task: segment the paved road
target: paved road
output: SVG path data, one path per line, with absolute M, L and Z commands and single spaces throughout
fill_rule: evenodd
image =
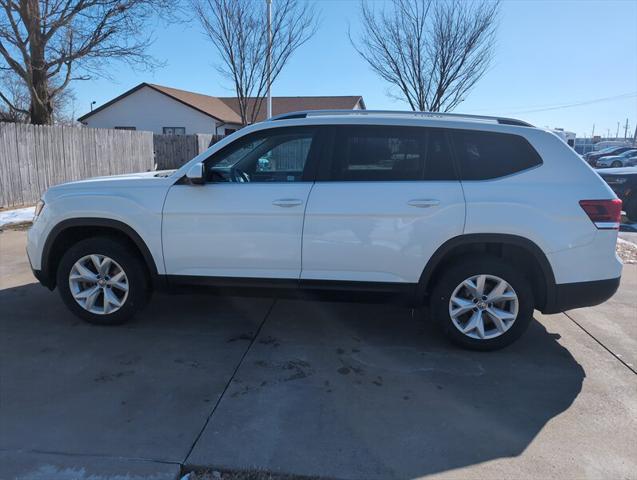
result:
M 430 475 L 435 478 L 637 478 L 637 377 L 635 370 L 637 346 L 637 266 L 627 267 L 619 294 L 606 305 L 552 316 L 537 315 L 526 336 L 509 349 L 489 354 L 461 351 L 447 345 L 433 329 L 412 316 L 409 309 L 390 306 L 194 296 L 156 296 L 138 320 L 124 327 L 109 328 L 84 325 L 67 312 L 57 295 L 33 283 L 24 254 L 24 232 L 6 231 L 0 234 L 0 479 L 176 479 L 181 465 L 236 469 L 261 468 L 277 472 L 344 478 L 415 478 Z

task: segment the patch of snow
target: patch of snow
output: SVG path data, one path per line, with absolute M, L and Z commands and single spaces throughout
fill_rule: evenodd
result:
M 617 240 L 618 243 L 629 244 L 637 248 L 637 234 L 631 234 L 629 235 L 621 233 Z
M 23 223 L 30 222 L 33 220 L 35 209 L 35 207 L 27 207 L 23 208 L 9 210 L 4 210 L 0 211 L 0 228 L 10 225 Z
M 624 264 L 637 264 L 637 244 L 630 241 L 619 238 L 617 240 L 617 253 L 620 258 Z

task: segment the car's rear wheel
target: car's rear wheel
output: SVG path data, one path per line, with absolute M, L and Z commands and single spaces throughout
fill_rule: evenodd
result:
M 618 161 L 613 161 L 611 165 L 611 167 L 616 168 L 622 167 L 622 162 Z
M 453 342 L 463 347 L 476 350 L 493 350 L 505 347 L 513 342 L 523 334 L 532 319 L 534 305 L 533 292 L 527 279 L 512 266 L 498 258 L 488 256 L 480 259 L 465 258 L 447 269 L 440 277 L 432 293 L 431 302 L 432 314 L 445 335 Z
M 114 239 L 102 237 L 84 239 L 71 247 L 62 257 L 57 272 L 57 284 L 64 302 L 71 311 L 87 322 L 104 325 L 114 325 L 123 323 L 129 319 L 145 304 L 149 294 L 148 281 L 144 265 L 126 245 Z

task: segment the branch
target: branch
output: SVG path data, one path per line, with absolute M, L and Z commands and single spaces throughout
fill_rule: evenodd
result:
M 400 90 L 402 100 L 406 101 L 413 110 L 449 111 L 460 103 L 486 71 L 491 60 L 499 7 L 499 0 L 391 0 L 390 7 L 375 12 L 365 0 L 361 0 L 361 21 L 362 29 L 357 40 L 348 29 L 349 38 L 356 51 L 380 77 Z
M 256 2 L 249 0 L 190 0 L 195 14 L 204 32 L 210 40 L 220 57 L 220 63 L 217 67 L 218 71 L 231 80 L 235 91 L 242 123 L 247 124 L 255 121 L 262 107 L 265 93 L 268 87 L 267 58 L 269 52 L 272 66 L 270 80 L 270 85 L 278 76 L 293 53 L 315 33 L 318 17 L 312 8 L 308 8 L 297 0 L 278 0 L 272 21 L 272 46 L 268 53 L 267 32 L 264 4 L 256 7 Z
M 17 107 L 0 91 L 0 99 L 6 103 L 10 110 L 11 111 L 26 115 L 30 115 L 28 111 Z

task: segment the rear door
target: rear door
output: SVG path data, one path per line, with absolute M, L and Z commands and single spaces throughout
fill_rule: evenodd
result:
M 464 224 L 465 204 L 462 189 L 453 165 L 447 135 L 441 128 L 370 126 L 353 125 L 335 127 L 331 162 L 323 168 L 308 200 L 304 228 L 301 279 L 313 280 L 417 283 L 428 260 L 439 246 L 447 240 L 462 233 Z

